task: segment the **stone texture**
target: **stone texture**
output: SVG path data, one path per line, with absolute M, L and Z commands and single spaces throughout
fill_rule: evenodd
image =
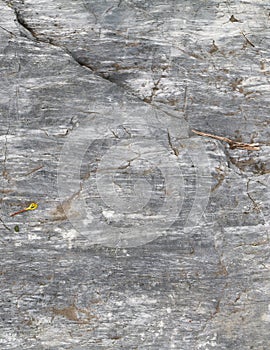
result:
M 269 79 L 269 4 L 265 1 L 134 1 L 0 0 L 0 72 L 1 214 L 0 257 L 1 303 L 0 338 L 1 349 L 216 349 L 268 349 L 270 342 L 269 180 L 270 176 Z M 260 143 L 261 151 L 231 150 L 226 143 L 194 135 L 192 129 L 223 136 L 239 141 Z M 12 213 L 34 202 L 40 204 L 37 210 L 10 217 Z

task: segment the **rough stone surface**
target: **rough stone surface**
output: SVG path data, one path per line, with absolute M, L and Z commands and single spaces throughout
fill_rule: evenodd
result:
M 0 138 L 1 150 L 0 279 L 1 297 L 0 349 L 195 349 L 201 350 L 246 349 L 267 350 L 270 345 L 269 327 L 270 323 L 269 191 L 270 177 L 269 79 L 270 75 L 270 7 L 266 0 L 247 1 L 105 0 L 0 0 Z M 231 150 L 225 142 L 195 135 L 193 129 L 249 143 L 259 142 L 260 151 Z M 37 210 L 10 217 L 11 213 L 28 206 L 32 201 L 40 204 Z

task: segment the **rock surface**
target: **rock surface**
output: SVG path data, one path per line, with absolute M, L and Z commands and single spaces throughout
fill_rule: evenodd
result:
M 197 1 L 61 0 L 0 0 L 0 71 L 1 214 L 0 218 L 1 230 L 1 306 L 0 341 L 1 349 L 216 349 L 268 349 L 270 320 L 269 193 L 270 175 L 269 80 L 270 74 L 269 5 L 268 1 Z M 247 143 L 260 143 L 260 150 L 230 149 L 227 143 L 192 133 L 193 129 Z M 27 206 L 32 202 L 38 203 L 39 209 L 11 217 L 10 214 Z

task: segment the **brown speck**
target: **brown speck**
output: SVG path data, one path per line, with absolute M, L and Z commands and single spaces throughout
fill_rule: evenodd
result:
M 216 46 L 214 39 L 211 47 L 209 51 L 210 54 L 212 54 L 216 52 L 217 50 L 218 52 L 218 49 L 217 44 Z
M 54 315 L 61 316 L 67 318 L 68 320 L 84 324 L 89 323 L 91 319 L 95 317 L 96 316 L 91 315 L 88 309 L 85 309 L 79 308 L 74 304 L 71 305 L 60 309 L 53 307 L 52 310 L 54 314 Z
M 234 17 L 234 15 L 231 15 L 230 20 L 230 22 L 234 22 L 232 23 L 237 22 L 241 22 L 239 20 Z

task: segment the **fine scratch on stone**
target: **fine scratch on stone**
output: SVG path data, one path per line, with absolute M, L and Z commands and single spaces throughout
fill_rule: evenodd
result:
M 187 99 L 188 101 L 187 95 L 188 87 L 186 84 L 184 92 L 184 99 L 182 111 L 184 116 L 184 118 L 187 122 L 188 121 L 187 118 L 188 120 L 187 115 Z
M 7 140 L 9 133 L 10 129 L 10 125 L 9 124 L 7 132 L 5 136 L 4 152 L 3 169 L 2 174 L 4 178 L 6 178 L 9 182 L 11 179 L 11 178 L 7 170 L 6 164 L 7 162 L 7 145 L 8 141 Z
M 10 34 L 11 36 L 16 37 L 16 35 L 12 32 L 8 30 L 0 25 L 0 28 Z

